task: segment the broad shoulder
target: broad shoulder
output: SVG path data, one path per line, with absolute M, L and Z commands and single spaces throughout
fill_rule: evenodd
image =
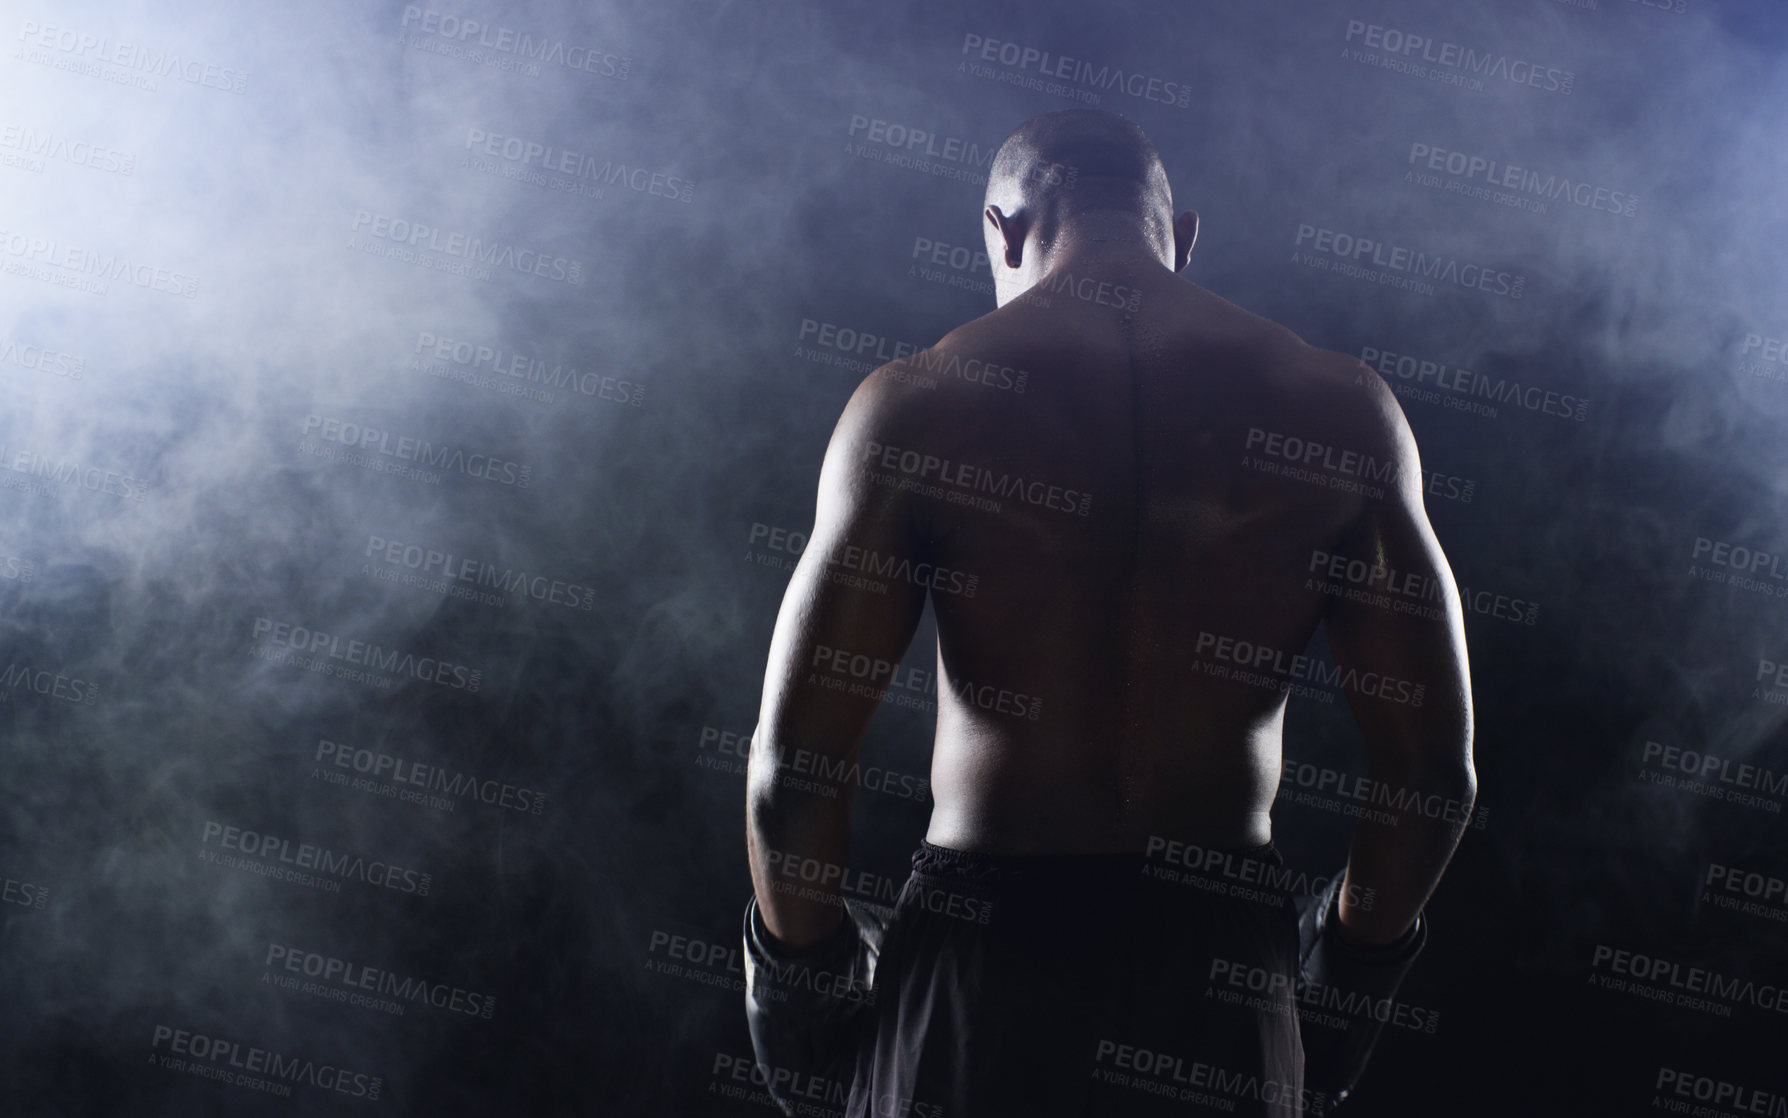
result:
M 873 370 L 858 384 L 838 419 L 832 438 L 832 451 L 848 453 L 854 460 L 863 461 L 889 447 L 921 447 L 953 411 L 939 395 L 946 387 L 951 369 L 959 375 L 964 361 L 960 349 L 943 348 L 941 343 L 896 359 Z
M 1339 444 L 1382 462 L 1393 463 L 1399 476 L 1412 480 L 1420 472 L 1416 444 L 1405 416 L 1391 388 L 1375 370 L 1350 354 L 1304 345 L 1294 363 L 1299 380 L 1308 387 L 1303 398 L 1307 418 L 1325 427 Z
M 1034 343 L 1026 344 L 1024 331 L 1008 319 L 996 319 L 997 311 L 959 326 L 928 347 L 886 363 L 862 379 L 839 422 L 841 431 L 847 428 L 865 438 L 876 432 L 886 441 L 947 433 L 976 410 L 974 401 L 994 398 L 1002 401 L 1025 396 L 1031 385 L 1035 360 Z

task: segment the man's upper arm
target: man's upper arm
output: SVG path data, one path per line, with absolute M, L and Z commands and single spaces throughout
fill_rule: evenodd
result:
M 836 425 L 821 470 L 814 529 L 786 590 L 771 645 L 758 732 L 760 742 L 780 751 L 806 749 L 834 756 L 852 756 L 918 626 L 927 592 L 919 581 L 887 574 L 888 563 L 910 571 L 925 558 L 909 491 L 876 483 L 876 475 L 889 476 L 875 465 L 882 447 L 901 445 L 903 423 L 913 410 L 912 390 L 876 372 L 859 385 Z
M 1392 591 L 1331 601 L 1325 616 L 1329 645 L 1342 671 L 1350 705 L 1374 756 L 1412 767 L 1470 765 L 1471 721 L 1470 684 L 1461 605 L 1453 576 L 1423 508 L 1422 477 L 1415 440 L 1391 390 L 1375 372 L 1355 361 L 1352 381 L 1356 395 L 1345 410 L 1357 424 L 1361 451 L 1394 463 L 1394 477 L 1383 486 L 1383 496 L 1366 495 L 1359 515 L 1336 544 L 1335 554 L 1361 560 L 1383 570 L 1383 584 Z

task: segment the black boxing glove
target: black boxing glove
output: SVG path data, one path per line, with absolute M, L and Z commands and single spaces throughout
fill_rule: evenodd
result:
M 1345 872 L 1338 872 L 1319 896 L 1298 900 L 1300 948 L 1296 992 L 1300 1008 L 1332 1015 L 1342 1011 L 1326 1009 L 1325 993 L 1332 988 L 1342 1005 L 1356 1005 L 1362 997 L 1370 1001 L 1365 1012 L 1344 1013 L 1348 1022 L 1343 1029 L 1306 1019 L 1300 1023 L 1305 1055 L 1305 1082 L 1307 1089 L 1324 1093 L 1335 1105 L 1344 1100 L 1357 1084 L 1384 1025 L 1377 1010 L 1393 1000 L 1408 970 L 1427 942 L 1426 914 L 1418 914 L 1414 924 L 1398 940 L 1383 946 L 1366 946 L 1347 939 L 1340 923 L 1337 904 Z
M 807 1101 L 815 1097 L 814 1077 L 841 1084 L 847 1095 L 854 1076 L 860 1043 L 873 1023 L 874 976 L 889 918 L 884 910 L 847 898 L 844 916 L 838 929 L 824 942 L 798 951 L 776 941 L 764 924 L 754 895 L 746 907 L 744 926 L 746 1013 L 756 1057 L 770 1094 L 786 1114 L 795 1114 L 793 1090 Z M 819 1097 L 832 1096 L 822 1084 Z

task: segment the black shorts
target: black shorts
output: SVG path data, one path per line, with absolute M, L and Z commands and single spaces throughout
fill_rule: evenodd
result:
M 896 906 L 876 973 L 873 1027 L 864 1034 L 847 1112 L 850 1118 L 959 1118 L 1221 1114 L 1284 1117 L 1321 1112 L 1304 1092 L 1294 986 L 1298 951 L 1297 914 L 1282 886 L 1283 861 L 1273 846 L 1219 851 L 1180 847 L 1156 854 L 993 856 L 922 845 Z

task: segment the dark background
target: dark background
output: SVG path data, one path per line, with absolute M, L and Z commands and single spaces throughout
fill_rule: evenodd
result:
M 1648 781 L 1647 741 L 1788 772 L 1780 706 L 1758 690 L 1759 660 L 1788 660 L 1780 576 L 1752 590 L 1695 576 L 1697 539 L 1783 556 L 1788 368 L 1745 340 L 1783 337 L 1788 17 L 1773 3 L 1512 0 L 1198 3 L 797 4 L 755 0 L 477 5 L 38 3 L 10 7 L 0 34 L 0 730 L 0 1024 L 7 1114 L 772 1114 L 761 1091 L 728 1098 L 729 1068 L 748 1057 L 736 943 L 746 896 L 741 744 L 754 725 L 770 631 L 834 419 L 874 360 L 816 345 L 817 323 L 922 345 L 994 306 L 985 265 L 931 265 L 919 241 L 980 251 L 981 158 L 902 166 L 858 118 L 991 149 L 1029 115 L 1091 103 L 1141 122 L 1204 228 L 1186 277 L 1333 350 L 1397 352 L 1588 401 L 1581 420 L 1502 402 L 1492 417 L 1409 396 L 1403 405 L 1439 487 L 1428 512 L 1475 609 L 1468 613 L 1483 827 L 1470 830 L 1431 908 L 1432 944 L 1401 996 L 1440 1015 L 1432 1035 L 1389 1029 L 1352 1109 L 1361 1114 L 1651 1114 L 1661 1069 L 1782 1093 L 1783 1017 L 1746 1003 L 1721 1016 L 1597 987 L 1596 947 L 1624 948 L 1773 988 L 1787 982 L 1782 916 L 1717 908 L 1702 889 L 1711 865 L 1788 878 L 1781 812 Z M 1294 259 L 1305 224 L 1523 276 L 1521 299 L 1444 283 L 1424 294 L 1319 270 Z M 296 1084 L 289 1099 L 163 1067 L 163 1027 L 377 1076 L 378 1100 Z M 272 985 L 277 945 L 495 998 L 489 1019 L 411 1001 L 399 1015 Z M 217 864 L 213 822 L 430 874 L 428 894 L 344 877 L 333 892 Z M 396 674 L 383 686 L 268 662 L 260 618 L 478 670 L 477 690 Z M 1571 73 L 1569 94 L 1492 77 L 1473 90 L 1359 61 L 1357 21 Z M 1630 216 L 1528 192 L 1526 209 L 1405 180 L 1418 143 L 1636 196 Z M 303 450 L 308 420 L 352 423 L 529 468 L 526 485 L 449 470 L 431 483 Z M 540 813 L 456 795 L 450 810 L 323 782 L 321 740 L 528 791 Z M 1183 87 L 1183 105 L 1068 81 L 1069 96 L 970 72 L 969 36 L 1064 54 Z M 577 587 L 569 605 L 513 591 L 486 603 L 386 581 L 377 537 Z M 923 797 L 860 791 L 857 865 L 897 877 L 926 822 Z M 545 254 L 549 273 L 451 274 L 461 257 L 366 236 L 381 217 Z M 435 358 L 424 336 L 481 346 L 584 377 L 539 400 L 432 374 L 492 372 Z M 1287 757 L 1360 774 L 1359 736 L 1337 710 L 1293 699 Z M 1349 821 L 1339 812 L 1281 803 L 1274 828 L 1292 866 L 1324 873 L 1343 857 Z M 887 706 L 864 753 L 912 789 L 925 774 L 931 718 Z M 452 46 L 438 16 L 596 52 L 589 69 Z M 541 170 L 545 155 L 468 164 L 474 133 L 589 155 L 597 179 Z M 930 666 L 929 619 L 906 663 Z

